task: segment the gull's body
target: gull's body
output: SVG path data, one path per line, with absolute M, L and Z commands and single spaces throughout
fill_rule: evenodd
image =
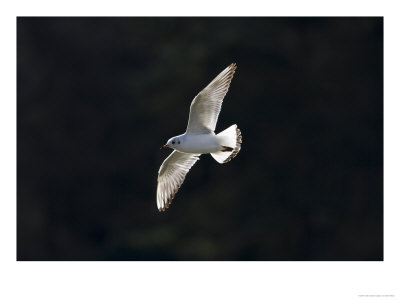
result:
M 184 134 L 174 137 L 178 139 L 180 143 L 175 145 L 174 149 L 180 152 L 189 153 L 200 154 L 204 154 L 216 152 L 222 150 L 221 141 L 221 137 L 214 134 L 201 134 L 197 135 L 189 134 Z
M 159 170 L 157 192 L 157 205 L 159 210 L 163 211 L 168 207 L 184 180 L 186 175 L 190 169 L 196 162 L 201 154 L 205 154 L 209 153 L 220 163 L 226 163 L 236 156 L 241 147 L 242 138 L 241 133 L 237 126 L 233 125 L 216 135 L 214 132 L 220 111 L 223 99 L 227 92 L 236 68 L 236 64 L 232 64 L 223 71 L 205 88 L 195 97 L 191 104 L 188 125 L 185 133 L 170 139 L 164 147 L 169 147 L 175 150 L 164 161 Z

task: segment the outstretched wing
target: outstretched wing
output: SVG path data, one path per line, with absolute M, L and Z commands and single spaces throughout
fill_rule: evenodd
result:
M 186 132 L 193 134 L 205 134 L 214 132 L 222 104 L 224 98 L 227 92 L 236 69 L 236 65 L 234 62 L 224 70 L 205 88 L 194 98 L 191 104 L 188 124 Z
M 164 161 L 160 168 L 158 173 L 157 200 L 157 204 L 159 211 L 163 211 L 168 208 L 172 200 L 182 184 L 184 180 L 186 175 L 190 169 L 196 162 L 201 154 L 192 154 L 173 151 Z

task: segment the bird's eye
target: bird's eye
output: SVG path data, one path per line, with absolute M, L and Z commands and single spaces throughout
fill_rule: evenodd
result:
M 172 144 L 175 144 L 175 141 L 172 141 Z
M 178 139 L 178 144 L 180 144 L 180 141 Z

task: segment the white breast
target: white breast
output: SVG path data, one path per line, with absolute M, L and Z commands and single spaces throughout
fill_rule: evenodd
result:
M 178 151 L 189 153 L 210 153 L 218 151 L 222 148 L 220 144 L 217 136 L 212 134 L 184 134 L 181 140 L 181 144 L 175 146 Z

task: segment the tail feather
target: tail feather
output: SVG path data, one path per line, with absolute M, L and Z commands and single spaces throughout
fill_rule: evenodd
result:
M 236 124 L 235 124 L 221 132 L 217 135 L 220 139 L 223 149 L 217 152 L 211 153 L 212 157 L 220 163 L 227 163 L 237 155 L 241 148 L 242 138 L 241 132 Z

